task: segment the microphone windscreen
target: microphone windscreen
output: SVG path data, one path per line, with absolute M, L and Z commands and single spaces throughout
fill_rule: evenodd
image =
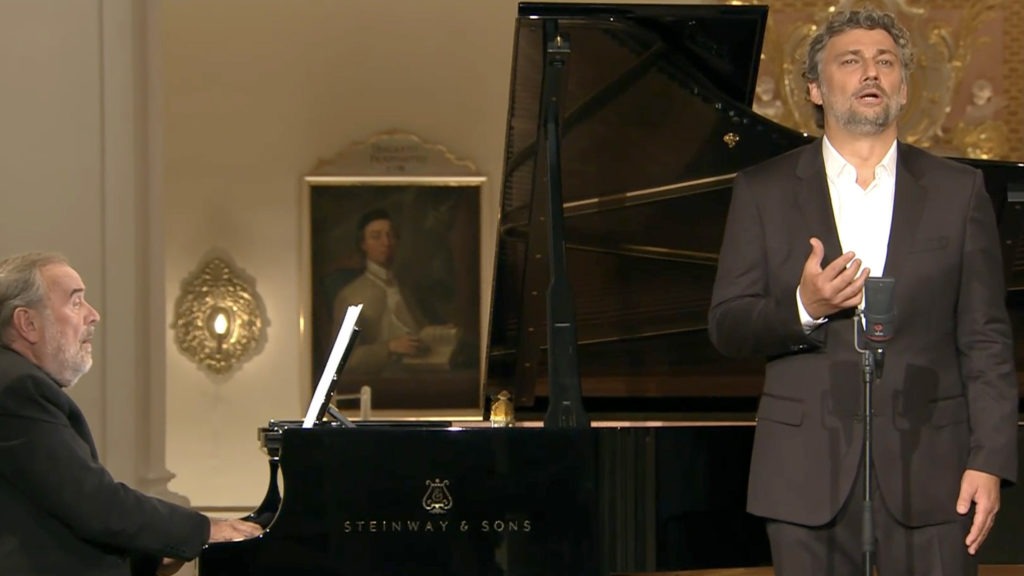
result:
M 895 279 L 890 277 L 869 277 L 865 283 L 864 329 L 866 338 L 874 343 L 883 342 L 892 338 L 895 326 L 895 314 L 894 297 Z

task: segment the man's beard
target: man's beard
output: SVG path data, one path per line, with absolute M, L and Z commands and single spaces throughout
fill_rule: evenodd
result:
M 92 364 L 91 353 L 85 349 L 83 343 L 79 342 L 77 346 L 69 347 L 64 345 L 64 340 L 52 319 L 48 319 L 44 324 L 46 343 L 46 351 L 50 364 L 51 376 L 64 388 L 72 388 L 83 375 L 88 372 Z
M 884 105 L 871 110 L 863 111 L 856 109 L 853 103 L 849 103 L 845 108 L 840 107 L 838 102 L 830 102 L 829 95 L 822 84 L 821 89 L 823 99 L 830 104 L 826 110 L 826 114 L 844 128 L 853 133 L 866 136 L 879 134 L 883 132 L 893 124 L 900 110 L 900 105 L 886 92 L 878 85 L 871 87 L 878 92 L 884 100 Z

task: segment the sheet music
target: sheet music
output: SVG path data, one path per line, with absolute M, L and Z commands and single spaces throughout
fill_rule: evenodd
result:
M 348 307 L 326 365 L 315 390 L 302 424 L 302 428 L 311 428 L 316 420 L 321 406 L 330 400 L 327 395 L 331 388 L 332 381 L 335 377 L 342 357 L 354 332 L 356 320 L 362 308 L 362 304 Z

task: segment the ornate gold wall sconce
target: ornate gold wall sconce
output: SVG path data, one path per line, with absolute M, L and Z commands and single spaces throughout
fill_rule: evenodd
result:
M 209 258 L 185 279 L 175 305 L 173 327 L 177 346 L 182 353 L 201 367 L 217 374 L 224 374 L 259 353 L 265 343 L 267 322 L 263 304 L 255 289 L 255 281 L 240 271 L 226 257 L 214 256 Z

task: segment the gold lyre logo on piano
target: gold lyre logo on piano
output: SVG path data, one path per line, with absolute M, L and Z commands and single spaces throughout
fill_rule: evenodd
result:
M 453 507 L 453 499 L 447 488 L 449 481 L 436 479 L 426 481 L 428 489 L 422 500 L 422 504 L 425 509 L 432 514 L 444 514 Z

